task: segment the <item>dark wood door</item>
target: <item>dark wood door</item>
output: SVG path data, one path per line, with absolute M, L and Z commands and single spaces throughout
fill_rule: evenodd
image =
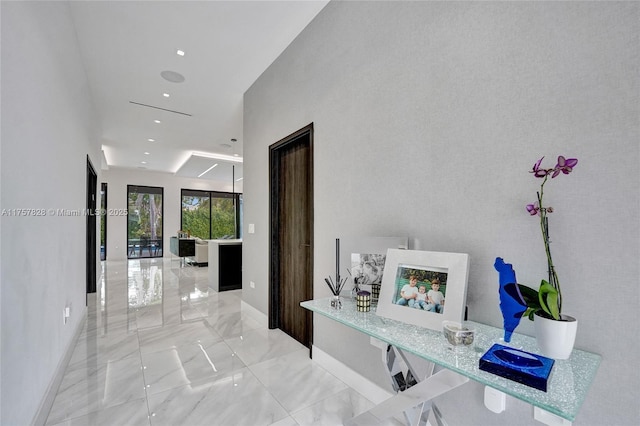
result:
M 300 301 L 313 299 L 313 179 L 312 124 L 273 145 L 271 149 L 271 234 L 272 238 L 271 269 L 270 328 L 279 328 L 307 347 L 311 347 L 313 333 L 311 312 L 300 307 Z

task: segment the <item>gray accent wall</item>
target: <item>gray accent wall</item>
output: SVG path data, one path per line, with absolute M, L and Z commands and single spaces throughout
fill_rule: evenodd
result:
M 572 174 L 558 177 L 546 186 L 545 199 L 556 209 L 549 219 L 553 254 L 563 288 L 566 311 L 579 319 L 576 347 L 603 355 L 602 364 L 575 425 L 636 425 L 640 419 L 639 345 L 635 330 L 639 304 L 640 249 L 639 6 L 638 2 L 346 2 L 332 1 L 244 94 L 245 228 L 254 223 L 256 232 L 244 236 L 244 300 L 266 314 L 268 310 L 269 232 L 268 146 L 308 124 L 314 123 L 314 261 L 315 297 L 330 296 L 322 278 L 334 271 L 334 240 L 344 235 L 379 236 L 407 235 L 412 249 L 469 253 L 471 258 L 467 300 L 471 319 L 501 327 L 494 259 L 498 256 L 513 264 L 520 282 L 536 287 L 546 274 L 546 261 L 537 219 L 526 214 L 525 205 L 533 202 L 540 182 L 527 173 L 541 156 L 551 168 L 559 154 L 580 159 Z M 377 351 L 364 336 L 326 319 L 316 318 L 314 344 L 359 373 L 388 388 Z M 492 414 L 482 404 L 482 385 L 471 382 L 438 401 L 450 425 L 500 425 L 535 424 L 532 407 L 509 397 L 505 414 Z M 533 335 L 533 325 L 525 319 L 517 331 Z

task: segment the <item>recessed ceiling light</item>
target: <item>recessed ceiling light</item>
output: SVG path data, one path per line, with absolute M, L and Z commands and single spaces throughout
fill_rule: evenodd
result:
M 154 120 L 154 123 L 159 124 L 162 122 L 159 120 Z
M 148 141 L 150 142 L 154 142 L 155 140 L 156 139 L 149 138 Z
M 214 168 L 219 164 L 217 163 L 215 164 L 203 172 L 199 175 L 198 174 L 198 178 L 199 178 Z
M 147 162 L 145 161 L 141 161 L 141 164 L 147 164 Z
M 181 50 L 178 49 L 176 52 L 176 54 L 180 56 L 184 56 L 185 54 L 185 52 Z
M 148 152 L 144 152 L 145 155 L 150 155 L 150 153 Z
M 171 96 L 167 93 L 163 93 L 163 96 L 167 98 Z

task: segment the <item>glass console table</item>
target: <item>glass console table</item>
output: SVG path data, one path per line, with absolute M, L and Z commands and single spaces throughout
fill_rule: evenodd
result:
M 597 371 L 601 359 L 599 355 L 575 349 L 568 360 L 556 360 L 549 380 L 548 391 L 544 392 L 479 369 L 479 359 L 495 342 L 533 353 L 539 352 L 534 338 L 514 333 L 511 342 L 506 345 L 502 339 L 503 329 L 471 321 L 467 322 L 477 330 L 474 342 L 471 346 L 454 348 L 449 344 L 441 332 L 420 327 L 381 317 L 376 314 L 373 306 L 370 312 L 364 313 L 356 311 L 355 301 L 349 298 L 342 298 L 342 309 L 331 308 L 330 298 L 300 302 L 302 307 L 329 318 L 384 342 L 401 351 L 409 352 L 444 369 L 419 383 L 426 389 L 430 378 L 435 378 L 438 374 L 454 372 L 460 380 L 452 376 L 447 379 L 452 381 L 448 388 L 436 394 L 427 395 L 429 400 L 471 379 L 547 411 L 571 422 L 574 421 Z M 412 396 L 414 405 L 421 402 L 416 399 L 428 394 L 416 395 Z M 397 404 L 387 404 L 386 409 L 394 409 L 401 406 Z M 366 420 L 363 416 L 361 420 L 351 424 L 366 424 Z M 439 386 L 438 379 L 433 379 L 431 386 Z M 412 392 L 412 387 L 397 395 Z M 433 413 L 438 415 L 437 408 Z

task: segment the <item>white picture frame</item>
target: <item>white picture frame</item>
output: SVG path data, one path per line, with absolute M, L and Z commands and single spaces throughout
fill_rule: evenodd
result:
M 464 319 L 469 262 L 469 254 L 455 253 L 389 249 L 387 253 L 384 273 L 382 281 L 381 291 L 376 314 L 380 316 L 431 329 L 441 331 L 443 321 L 451 321 L 462 322 Z M 437 292 L 439 287 L 432 285 L 433 281 L 445 288 L 445 292 L 440 296 L 434 293 L 434 301 L 443 296 L 443 301 L 441 305 L 415 307 L 417 302 L 410 304 L 410 299 L 404 303 L 400 301 L 402 290 L 406 288 L 408 294 L 416 293 L 409 287 L 414 287 L 418 289 L 421 284 L 427 287 L 428 282 Z M 409 282 L 409 275 L 414 275 L 417 283 L 412 286 Z

